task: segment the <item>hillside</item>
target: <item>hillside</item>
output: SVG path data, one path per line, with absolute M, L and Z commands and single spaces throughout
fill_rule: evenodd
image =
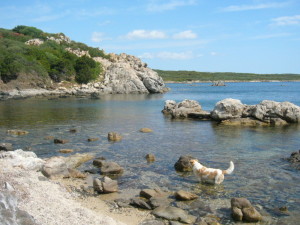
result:
M 152 70 L 138 58 L 123 53 L 118 55 L 112 53 L 107 54 L 101 49 L 90 47 L 82 43 L 73 41 L 62 33 L 54 34 L 44 32 L 38 28 L 25 26 L 21 25 L 16 27 L 11 30 L 0 28 L 0 94 L 5 96 L 11 95 L 13 90 L 14 95 L 21 95 L 19 90 L 30 90 L 45 89 L 39 94 L 64 94 L 64 92 L 70 95 L 83 94 L 93 94 L 138 93 L 160 93 L 166 91 L 163 80 Z
M 176 82 L 182 82 L 201 81 L 205 82 L 222 81 L 300 81 L 300 74 L 265 74 L 243 73 L 221 72 L 208 72 L 186 71 L 174 71 L 154 70 L 167 82 L 171 81 Z

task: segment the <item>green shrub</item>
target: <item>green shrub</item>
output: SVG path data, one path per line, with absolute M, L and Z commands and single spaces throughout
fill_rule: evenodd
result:
M 100 64 L 96 62 L 92 59 L 86 56 L 81 56 L 83 57 L 78 58 L 75 63 L 76 76 L 75 77 L 76 82 L 85 84 L 93 80 L 97 79 L 102 69 Z

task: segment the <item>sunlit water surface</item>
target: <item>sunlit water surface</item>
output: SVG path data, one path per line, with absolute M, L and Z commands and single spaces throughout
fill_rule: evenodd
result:
M 168 94 L 144 95 L 126 95 L 104 96 L 99 100 L 75 98 L 34 98 L 22 100 L 10 100 L 0 102 L 0 122 L 1 142 L 8 142 L 13 143 L 15 149 L 20 148 L 33 151 L 40 157 L 48 157 L 56 155 L 63 155 L 57 151 L 63 148 L 69 148 L 81 153 L 88 152 L 99 156 L 103 156 L 108 160 L 118 162 L 125 170 L 124 174 L 118 178 L 120 189 L 131 188 L 135 189 L 159 187 L 173 191 L 181 189 L 196 192 L 204 199 L 211 199 L 237 197 L 246 197 L 267 209 L 272 215 L 272 209 L 282 206 L 286 206 L 293 212 L 300 212 L 300 172 L 292 167 L 284 158 L 300 148 L 300 126 L 296 125 L 285 127 L 267 127 L 247 128 L 222 126 L 210 121 L 178 120 L 172 120 L 161 113 L 165 100 L 169 99 L 179 101 L 186 99 L 198 100 L 205 110 L 212 110 L 216 102 L 226 98 L 234 98 L 239 99 L 246 104 L 256 104 L 265 99 L 279 101 L 289 101 L 300 106 L 300 82 L 275 82 L 273 83 L 230 83 L 224 87 L 213 87 L 206 83 L 188 84 L 167 84 L 172 89 Z M 226 176 L 224 183 L 217 187 L 198 184 L 191 174 L 181 174 L 174 171 L 174 164 L 181 155 L 191 155 L 197 158 L 204 164 L 211 167 L 227 169 L 231 160 L 235 162 L 235 170 L 233 174 Z M 110 130 L 122 134 L 123 138 L 122 142 L 112 143 L 107 141 L 107 134 Z M 62 145 L 56 145 L 50 140 L 45 140 L 44 136 L 53 136 L 57 138 L 68 139 L 69 143 Z M 21 136 L 15 136 L 5 133 L 9 129 L 21 129 L 29 131 L 29 135 Z M 156 157 L 156 162 L 148 164 L 145 159 L 147 153 L 153 153 Z M 153 129 L 154 133 L 140 133 L 139 128 L 148 127 Z M 91 142 L 86 140 L 91 137 L 99 137 L 99 141 Z M 91 162 L 84 165 L 81 169 L 92 168 Z M 69 132 L 70 128 L 75 128 L 79 131 L 73 134 Z

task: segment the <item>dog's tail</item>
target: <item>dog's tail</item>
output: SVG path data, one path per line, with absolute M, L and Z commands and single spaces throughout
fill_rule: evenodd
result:
M 232 173 L 234 169 L 234 165 L 232 161 L 230 161 L 230 167 L 226 170 L 221 171 L 224 173 L 222 174 L 231 174 Z

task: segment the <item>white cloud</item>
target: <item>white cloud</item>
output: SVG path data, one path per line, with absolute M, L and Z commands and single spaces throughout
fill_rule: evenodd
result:
M 143 53 L 142 55 L 138 56 L 143 59 L 152 59 L 156 58 L 166 60 L 185 60 L 194 58 L 203 56 L 201 55 L 194 55 L 193 52 L 189 51 L 183 52 L 174 52 L 162 51 L 164 52 L 152 53 Z
M 211 57 L 212 56 L 216 56 L 221 55 L 217 52 L 210 52 Z
M 280 26 L 297 25 L 299 25 L 300 23 L 300 15 L 296 15 L 294 16 L 288 16 L 280 17 L 272 19 L 273 23 L 273 25 Z
M 106 33 L 100 32 L 94 32 L 93 31 L 91 40 L 94 42 L 98 43 L 99 42 L 103 42 L 101 41 L 106 40 L 110 39 L 106 37 L 105 34 Z
M 161 12 L 169 10 L 173 10 L 177 8 L 178 7 L 194 5 L 196 4 L 196 0 L 169 0 L 168 2 L 162 3 L 157 2 L 159 1 L 152 0 L 147 6 L 147 11 L 152 12 Z
M 285 6 L 288 4 L 285 2 L 281 3 L 269 3 L 265 4 L 247 5 L 234 5 L 226 7 L 222 9 L 221 10 L 221 11 L 230 12 L 240 11 L 257 10 L 263 9 L 276 8 L 280 8 Z
M 156 30 L 146 30 L 140 29 L 142 30 L 134 30 L 130 32 L 126 35 L 125 36 L 126 39 L 163 39 L 167 38 L 167 36 L 164 32 Z
M 197 34 L 192 32 L 191 30 L 185 30 L 187 31 L 183 31 L 173 35 L 173 38 L 176 39 L 193 39 L 197 38 Z

